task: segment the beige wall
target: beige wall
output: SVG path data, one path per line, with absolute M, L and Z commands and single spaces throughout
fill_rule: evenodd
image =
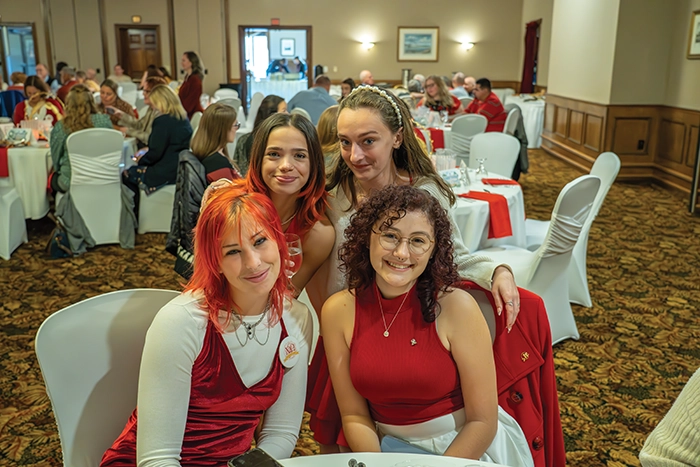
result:
M 554 0 L 548 83 L 548 92 L 557 95 L 602 104 L 609 104 L 611 88 L 619 7 L 620 0 Z
M 671 106 L 694 110 L 700 110 L 700 59 L 690 60 L 686 58 L 692 11 L 700 10 L 700 0 L 678 0 L 673 21 L 674 26 L 672 38 L 665 104 Z
M 541 19 L 540 30 L 540 36 L 538 52 L 538 65 L 537 84 L 541 86 L 547 86 L 548 80 L 552 25 L 553 5 L 555 0 L 523 0 L 522 18 L 521 22 L 520 55 L 519 65 L 520 67 L 520 76 L 522 76 L 522 69 L 524 58 L 524 45 L 525 25 L 530 22 Z

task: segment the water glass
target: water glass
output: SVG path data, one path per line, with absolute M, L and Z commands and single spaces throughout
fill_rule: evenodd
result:
M 448 122 L 449 118 L 449 114 L 447 110 L 442 110 L 438 113 L 440 114 L 441 124 L 442 122 L 441 128 L 444 128 L 445 126 Z
M 485 168 L 484 162 L 486 161 L 486 158 L 479 158 L 481 159 L 477 159 L 478 165 L 479 163 L 476 173 L 476 178 L 477 180 L 481 180 L 488 177 L 488 173 L 486 169 Z
M 288 263 L 285 268 L 286 274 L 290 280 L 299 270 L 302 264 L 302 246 L 300 237 L 296 234 L 290 233 L 285 233 L 285 241 L 286 241 L 289 254 L 289 259 L 293 264 Z

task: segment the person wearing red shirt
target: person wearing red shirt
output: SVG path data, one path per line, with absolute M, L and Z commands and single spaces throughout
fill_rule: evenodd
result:
M 59 99 L 64 103 L 71 88 L 79 82 L 76 79 L 76 74 L 74 69 L 66 66 L 61 71 L 61 80 L 64 84 L 58 90 L 56 94 Z
M 436 112 L 447 111 L 451 121 L 455 117 L 463 113 L 463 108 L 461 102 L 456 96 L 452 95 L 442 79 L 438 76 L 432 75 L 425 79 L 425 97 L 418 102 L 417 107 L 426 106 L 431 110 Z
M 189 119 L 196 112 L 204 112 L 200 100 L 202 93 L 202 88 L 203 74 L 204 70 L 199 57 L 194 51 L 188 51 L 183 54 L 181 61 L 181 65 L 185 73 L 184 81 L 180 87 L 179 92 L 179 96 L 183 107 L 187 113 Z
M 19 126 L 22 120 L 45 120 L 50 121 L 53 125 L 63 118 L 64 112 L 62 103 L 58 100 L 50 96 L 50 91 L 48 86 L 40 77 L 32 75 L 27 78 L 24 84 L 24 93 L 27 99 L 17 104 L 13 114 L 13 121 L 15 125 Z
M 502 132 L 507 117 L 507 113 L 504 108 L 500 100 L 491 90 L 491 82 L 486 78 L 482 78 L 476 81 L 476 85 L 474 89 L 474 98 L 467 108 L 466 113 L 480 114 L 487 118 L 488 122 L 486 132 Z

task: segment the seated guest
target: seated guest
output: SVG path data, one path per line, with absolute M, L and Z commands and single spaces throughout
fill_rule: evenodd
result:
M 76 78 L 76 73 L 74 69 L 70 67 L 66 66 L 61 70 L 61 81 L 63 84 L 56 93 L 57 97 L 63 102 L 65 103 L 69 91 L 74 85 L 79 84 Z
M 189 51 L 184 53 L 181 59 L 181 66 L 185 73 L 183 82 L 178 91 L 179 96 L 188 118 L 190 120 L 195 112 L 203 112 L 203 108 L 201 102 L 202 89 L 204 76 L 204 67 L 198 54 L 193 51 Z
M 56 64 L 56 70 L 55 79 L 51 82 L 50 87 L 51 91 L 56 94 L 62 85 L 65 84 L 62 77 L 61 72 L 63 68 L 69 65 L 65 62 L 61 61 Z
M 120 64 L 116 64 L 113 68 L 114 72 L 106 78 L 109 80 L 116 83 L 127 82 L 133 82 L 132 78 L 128 75 L 124 73 L 124 70 Z
M 465 77 L 463 73 L 459 72 L 455 73 L 452 79 L 452 86 L 450 90 L 450 93 L 459 98 L 468 97 L 467 91 L 464 89 L 464 85 Z
M 162 77 L 161 73 L 157 66 L 153 64 L 148 65 L 146 70 L 143 74 L 139 85 L 139 89 L 143 89 L 146 81 L 149 77 Z
M 157 116 L 153 121 L 148 148 L 144 148 L 145 153 L 136 159 L 137 165 L 131 167 L 124 172 L 125 183 L 136 193 L 135 203 L 138 207 L 138 201 L 139 187 L 147 193 L 151 193 L 162 187 L 176 182 L 178 158 L 180 152 L 188 149 L 192 133 L 192 128 L 178 97 L 172 89 L 165 85 L 157 85 L 150 92 L 150 106 L 157 112 Z
M 423 89 L 425 86 L 425 81 L 426 79 L 424 75 L 417 73 L 418 74 L 414 74 L 413 79 L 418 81 Z
M 15 125 L 19 125 L 22 120 L 46 120 L 52 122 L 53 125 L 63 118 L 63 106 L 60 101 L 50 96 L 50 92 L 49 87 L 44 80 L 37 76 L 28 76 L 24 84 L 24 93 L 27 99 L 17 104 L 14 110 L 13 117 L 13 121 Z
M 166 84 L 164 79 L 160 77 L 152 77 L 147 79 L 143 91 L 144 103 L 147 107 L 146 114 L 137 119 L 135 116 L 123 112 L 115 107 L 107 107 L 115 113 L 113 115 L 118 118 L 118 129 L 127 136 L 134 137 L 138 140 L 139 145 L 147 145 L 151 133 L 153 121 L 157 116 L 156 111 L 151 107 L 150 96 L 150 92 L 155 86 Z
M 89 69 L 85 70 L 86 76 L 87 79 L 93 81 L 97 82 L 97 73 L 95 69 L 93 68 L 87 68 Z
M 12 85 L 8 86 L 7 90 L 16 90 L 21 92 L 24 91 L 24 84 L 27 78 L 27 75 L 21 72 L 13 72 L 10 77 Z
M 96 105 L 91 91 L 84 86 L 76 84 L 70 90 L 66 98 L 65 117 L 55 125 L 51 132 L 50 143 L 50 151 L 53 164 L 53 173 L 50 179 L 51 189 L 55 192 L 67 192 L 70 186 L 71 168 L 66 143 L 67 137 L 74 132 L 90 128 L 104 128 L 111 129 L 112 127 L 109 117 L 99 112 Z
M 453 118 L 459 114 L 463 113 L 463 109 L 460 100 L 456 97 L 449 93 L 449 91 L 442 78 L 435 75 L 431 75 L 425 79 L 425 96 L 417 105 L 418 107 L 423 106 L 427 107 L 431 110 L 436 112 L 447 111 L 449 116 Z
M 410 103 L 405 100 L 411 109 L 415 109 L 420 101 L 425 97 L 424 90 L 419 80 L 412 79 L 408 81 L 407 91 L 409 91 L 411 100 L 410 99 Z
M 300 79 L 306 77 L 307 66 L 304 62 L 300 57 L 296 56 L 293 60 L 292 68 L 294 72 L 296 72 L 300 73 Z
M 237 169 L 232 165 L 227 149 L 227 145 L 234 142 L 236 133 L 240 125 L 237 121 L 237 111 L 232 107 L 224 104 L 216 103 L 207 107 L 202 116 L 198 129 L 191 142 L 191 151 L 200 161 L 204 167 L 208 183 L 224 178 L 231 180 L 242 177 Z
M 360 83 L 362 85 L 374 85 L 374 80 L 371 71 L 367 70 L 362 70 L 359 75 Z
M 290 73 L 290 71 L 286 57 L 281 59 L 275 59 L 271 61 L 266 72 L 268 76 L 273 73 Z
M 323 154 L 325 167 L 327 171 L 332 167 L 335 162 L 339 160 L 340 152 L 340 146 L 337 131 L 337 125 L 336 125 L 339 107 L 337 104 L 326 109 L 321 115 L 318 122 L 317 129 L 319 140 Z
M 55 79 L 51 76 L 47 67 L 43 63 L 38 63 L 35 67 L 36 76 L 37 76 L 49 86 L 52 84 Z
M 467 93 L 468 96 L 473 98 L 474 97 L 474 90 L 476 86 L 476 81 L 474 77 L 469 76 L 465 78 L 464 83 L 464 88 Z
M 345 438 L 353 452 L 379 452 L 383 436 L 391 436 L 415 447 L 435 454 L 474 459 L 511 466 L 532 466 L 533 462 L 527 441 L 517 422 L 499 407 L 491 335 L 481 310 L 470 294 L 453 286 L 460 280 L 454 261 L 450 218 L 437 199 L 424 190 L 405 185 L 387 186 L 370 195 L 352 217 L 339 252 L 341 271 L 345 272 L 349 288 L 331 296 L 322 308 L 322 332 L 331 378 L 340 410 Z
M 147 333 L 142 355 L 137 404 L 122 433 L 102 457 L 101 467 L 165 465 L 224 466 L 232 458 L 249 450 L 258 426 L 257 446 L 275 458 L 289 458 L 296 444 L 302 419 L 309 353 L 313 332 L 309 310 L 291 297 L 284 265 L 289 257 L 279 218 L 270 199 L 260 193 L 247 193 L 240 183 L 217 190 L 200 215 L 194 234 L 195 249 L 193 274 L 182 294 L 164 306 L 155 317 Z
M 164 79 L 166 82 L 166 84 L 168 84 L 174 80 L 166 68 L 161 66 L 157 69 L 159 70 L 161 75 Z
M 91 92 L 95 93 L 100 91 L 100 87 L 98 83 L 91 79 L 88 79 L 87 72 L 81 70 L 77 70 L 76 75 L 75 81 L 76 79 L 77 84 L 82 84 L 86 86 Z
M 336 100 L 329 95 L 331 84 L 331 80 L 325 75 L 319 75 L 315 80 L 314 85 L 311 89 L 300 91 L 289 101 L 287 108 L 290 112 L 297 107 L 307 111 L 314 126 L 318 123 L 321 113 L 329 107 L 337 104 Z
M 499 98 L 491 90 L 491 82 L 486 78 L 482 78 L 476 81 L 476 85 L 474 89 L 474 98 L 467 108 L 466 113 L 480 114 L 487 118 L 488 122 L 486 132 L 502 132 L 507 116 L 507 114 Z
M 283 97 L 272 95 L 268 95 L 262 101 L 255 119 L 253 129 L 250 133 L 239 135 L 234 152 L 233 161 L 237 167 L 242 176 L 246 176 L 250 162 L 250 155 L 253 144 L 253 136 L 256 131 L 264 120 L 275 113 L 287 113 L 287 104 Z
M 118 84 L 110 79 L 106 79 L 100 86 L 100 97 L 101 103 L 97 106 L 100 112 L 109 114 L 110 119 L 115 129 L 119 129 L 119 124 L 120 116 L 109 108 L 114 108 L 132 117 L 136 118 L 136 113 L 131 105 L 118 96 Z
M 354 80 L 351 78 L 347 78 L 341 82 L 341 100 L 348 96 L 352 90 L 356 87 Z

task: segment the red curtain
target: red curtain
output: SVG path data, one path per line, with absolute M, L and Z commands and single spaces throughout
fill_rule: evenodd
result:
M 525 45 L 525 52 L 522 76 L 521 81 L 520 93 L 531 93 L 534 91 L 533 78 L 535 64 L 538 48 L 538 32 L 540 21 L 534 21 L 526 24 Z

